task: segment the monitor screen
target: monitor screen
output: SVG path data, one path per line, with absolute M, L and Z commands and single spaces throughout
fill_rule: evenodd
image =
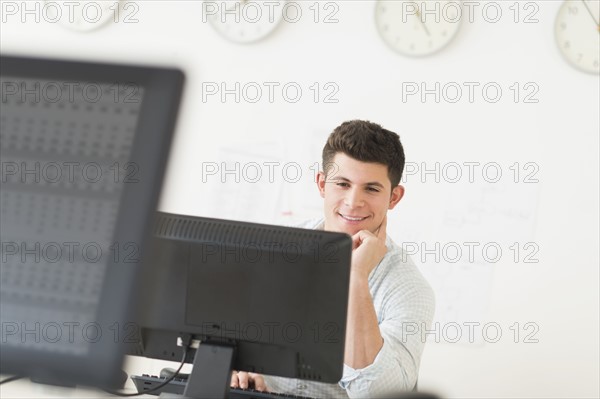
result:
M 141 339 L 138 355 L 167 360 L 180 361 L 182 357 L 181 341 L 186 335 L 198 350 L 189 353 L 186 361 L 194 364 L 194 369 L 209 370 L 211 377 L 200 383 L 195 383 L 202 375 L 192 373 L 187 385 L 196 384 L 202 391 L 186 392 L 189 397 L 218 397 L 227 389 L 232 369 L 315 381 L 336 383 L 342 378 L 352 243 L 351 236 L 341 233 L 170 214 L 159 213 L 149 261 L 145 266 L 144 279 L 154 285 L 145 301 L 148 313 L 142 322 Z M 233 349 L 220 359 L 216 354 L 224 347 Z M 225 372 L 220 375 L 213 370 L 220 364 L 225 364 Z M 223 384 L 212 390 L 206 387 L 212 384 Z M 204 347 L 213 348 L 200 352 Z
M 1 191 L 1 299 L 2 349 L 1 372 L 32 376 L 44 381 L 106 385 L 116 380 L 123 355 L 122 335 L 126 334 L 136 293 L 136 278 L 157 203 L 183 85 L 183 73 L 174 69 L 14 57 L 2 55 L 0 76 L 2 112 L 0 118 Z

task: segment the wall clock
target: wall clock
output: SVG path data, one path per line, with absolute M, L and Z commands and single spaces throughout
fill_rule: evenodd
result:
M 46 0 L 45 6 L 48 20 L 57 22 L 61 25 L 69 29 L 82 32 L 94 30 L 105 25 L 110 21 L 115 21 L 115 13 L 118 12 L 119 4 L 119 0 L 81 0 L 77 1 L 67 0 Z
M 285 1 L 268 1 L 248 0 L 230 1 L 217 2 L 213 1 L 205 1 L 203 9 L 206 18 L 215 30 L 224 37 L 233 42 L 246 44 L 258 41 L 268 36 L 276 28 L 283 18 Z
M 596 0 L 567 0 L 561 6 L 556 17 L 555 28 L 555 36 L 557 45 L 565 59 L 573 66 L 583 71 L 596 74 L 600 73 L 600 26 L 599 22 L 600 12 L 600 1 Z
M 375 21 L 379 34 L 388 46 L 400 54 L 411 56 L 424 56 L 432 54 L 442 49 L 450 43 L 459 29 L 462 14 L 461 3 L 454 0 L 425 1 L 381 0 L 376 2 L 375 13 Z M 437 10 L 434 12 L 424 12 L 425 6 L 429 10 Z

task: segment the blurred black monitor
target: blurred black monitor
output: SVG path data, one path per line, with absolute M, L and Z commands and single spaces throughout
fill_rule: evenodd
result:
M 351 236 L 341 233 L 160 213 L 151 247 L 152 256 L 145 268 L 146 278 L 158 283 L 145 300 L 147 313 L 141 329 L 141 342 L 137 355 L 173 361 L 182 361 L 182 343 L 188 342 L 194 350 L 189 351 L 185 361 L 194 365 L 187 384 L 185 397 L 226 397 L 232 369 L 323 382 L 336 383 L 342 378 L 352 245 Z
M 122 344 L 135 303 L 137 277 L 157 204 L 183 86 L 184 75 L 175 69 L 29 58 L 2 55 L 0 59 L 1 103 L 0 128 L 1 182 L 0 196 L 1 228 L 1 296 L 0 315 L 2 328 L 0 373 L 29 376 L 49 383 L 109 386 L 121 378 L 120 370 L 125 348 Z

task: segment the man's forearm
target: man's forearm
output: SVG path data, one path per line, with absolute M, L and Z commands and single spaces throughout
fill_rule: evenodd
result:
M 362 275 L 352 274 L 350 282 L 350 289 L 346 338 L 345 349 L 345 364 L 355 369 L 360 369 L 369 366 L 373 362 L 383 345 L 383 339 L 380 333 L 377 317 L 368 285 L 368 278 Z

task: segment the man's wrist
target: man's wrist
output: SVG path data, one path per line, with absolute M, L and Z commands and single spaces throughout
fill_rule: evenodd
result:
M 350 276 L 350 284 L 353 286 L 367 285 L 368 287 L 368 273 L 358 270 L 352 270 Z

